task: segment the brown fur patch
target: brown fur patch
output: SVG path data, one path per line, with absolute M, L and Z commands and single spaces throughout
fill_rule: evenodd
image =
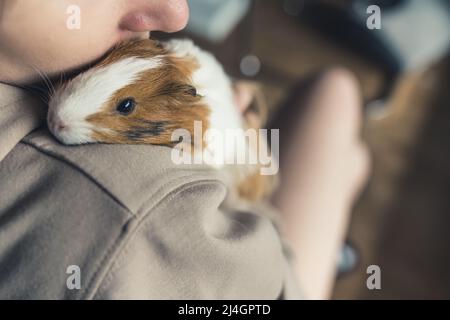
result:
M 259 200 L 263 199 L 270 195 L 274 189 L 276 182 L 276 178 L 273 176 L 265 176 L 261 175 L 259 171 L 257 171 L 247 177 L 237 185 L 238 195 L 242 198 L 247 200 L 251 202 L 255 202 Z
M 202 121 L 203 131 L 209 127 L 209 120 L 210 108 L 202 101 L 202 97 L 195 94 L 191 78 L 192 74 L 199 65 L 194 58 L 177 58 L 172 56 L 164 49 L 151 40 L 131 41 L 120 45 L 107 56 L 97 67 L 106 66 L 127 57 L 152 58 L 156 56 L 162 56 L 162 66 L 157 68 L 142 72 L 139 78 L 133 83 L 117 91 L 99 112 L 85 119 L 94 126 L 93 138 L 101 142 L 107 143 L 172 145 L 178 143 L 171 140 L 171 136 L 174 130 L 183 128 L 189 131 L 193 138 L 194 128 L 194 121 Z M 136 101 L 136 109 L 129 115 L 121 115 L 116 109 L 118 104 L 126 98 L 131 98 Z
M 103 67 L 116 62 L 123 59 L 132 57 L 141 58 L 145 58 L 149 59 L 159 55 L 167 55 L 168 51 L 164 48 L 160 46 L 158 42 L 150 39 L 146 39 L 144 40 L 131 40 L 120 43 L 114 47 L 102 61 L 98 63 L 95 67 Z

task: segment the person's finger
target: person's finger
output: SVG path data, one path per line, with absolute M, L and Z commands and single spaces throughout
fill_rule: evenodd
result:
M 241 113 L 243 114 L 250 106 L 254 98 L 254 91 L 251 85 L 249 84 L 244 81 L 237 81 L 234 85 L 234 96 L 236 105 Z
M 367 182 L 370 176 L 371 167 L 371 163 L 370 152 L 366 144 L 362 141 L 358 141 L 354 147 L 354 151 L 352 154 L 352 166 L 353 173 L 350 178 L 352 178 L 350 182 L 352 191 L 351 200 L 354 201 L 359 195 L 363 189 Z

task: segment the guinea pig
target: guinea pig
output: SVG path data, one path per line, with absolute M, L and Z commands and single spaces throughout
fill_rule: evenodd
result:
M 136 144 L 150 144 L 174 147 L 180 143 L 180 139 L 174 139 L 174 134 L 181 129 L 194 137 L 199 123 L 202 133 L 212 128 L 221 133 L 231 129 L 243 129 L 247 126 L 234 101 L 232 82 L 213 55 L 200 49 L 189 40 L 173 40 L 163 43 L 148 39 L 128 41 L 120 44 L 109 52 L 106 57 L 95 66 L 58 87 L 50 98 L 47 120 L 49 130 L 62 144 L 75 145 L 90 143 Z M 260 174 L 246 166 L 240 166 L 239 170 L 233 169 L 241 195 L 245 198 L 255 200 L 267 192 L 259 192 L 255 195 L 253 190 L 260 190 L 265 179 L 255 178 Z M 201 143 L 201 154 L 222 158 L 222 165 L 227 158 L 233 158 L 237 152 L 257 152 L 246 143 L 235 145 L 224 150 L 223 145 L 212 139 Z M 194 138 L 188 142 L 194 144 Z

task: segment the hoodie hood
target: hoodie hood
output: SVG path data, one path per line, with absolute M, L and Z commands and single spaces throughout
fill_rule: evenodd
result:
M 0 83 L 0 162 L 4 159 L 15 146 L 27 135 L 32 131 L 45 123 L 46 108 L 39 98 L 23 89 L 6 84 Z

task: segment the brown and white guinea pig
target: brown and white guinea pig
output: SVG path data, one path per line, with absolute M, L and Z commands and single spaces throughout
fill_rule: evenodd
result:
M 163 43 L 148 39 L 124 42 L 116 47 L 97 65 L 60 86 L 54 93 L 49 101 L 48 126 L 55 137 L 64 144 L 71 145 L 90 143 L 139 144 L 150 144 L 172 146 L 179 142 L 172 139 L 172 133 L 178 129 L 185 129 L 194 137 L 194 121 L 201 121 L 202 131 L 212 128 L 221 131 L 232 129 L 246 129 L 246 123 L 235 104 L 231 81 L 213 55 L 200 49 L 189 40 L 173 40 Z M 239 192 L 244 198 L 255 200 L 265 193 L 254 190 L 266 190 L 264 178 L 258 178 L 259 173 L 245 171 L 244 178 L 238 178 Z M 204 153 L 219 155 L 225 158 L 235 156 L 236 149 L 223 150 L 223 145 L 216 145 L 213 140 L 201 146 Z

